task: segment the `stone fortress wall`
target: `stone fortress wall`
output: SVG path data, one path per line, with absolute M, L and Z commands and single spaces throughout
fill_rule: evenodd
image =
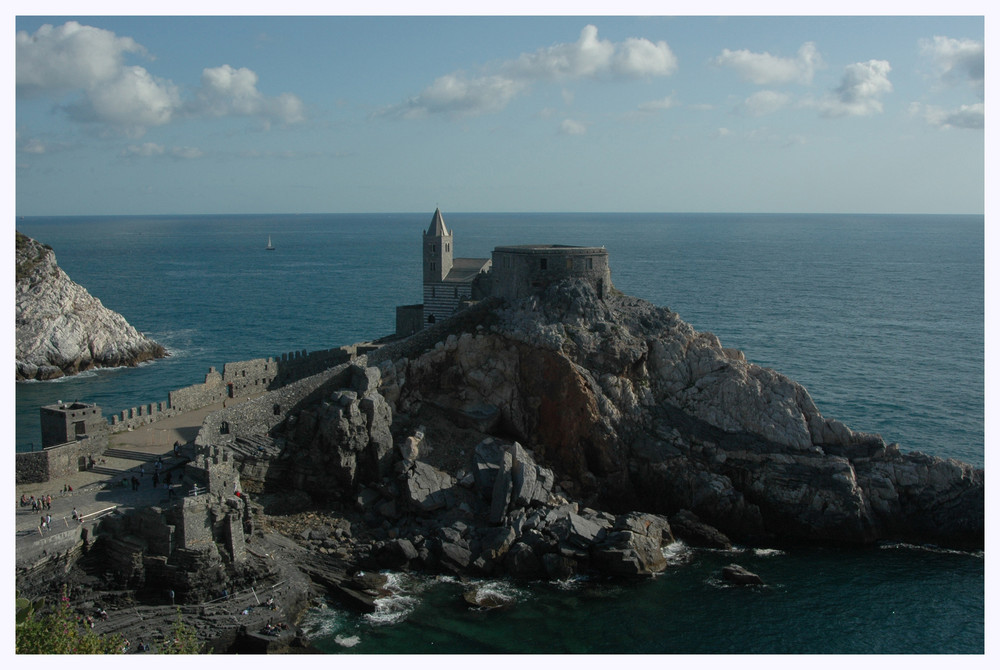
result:
M 169 392 L 167 402 L 149 403 L 117 412 L 105 420 L 98 406 L 81 403 L 64 404 L 58 408 L 65 417 L 65 422 L 44 416 L 50 408 L 39 408 L 42 415 L 42 449 L 38 451 L 17 453 L 15 466 L 16 484 L 45 482 L 79 471 L 90 459 L 100 456 L 107 448 L 109 435 L 130 430 L 232 398 L 238 398 L 259 394 L 283 386 L 351 360 L 366 349 L 364 345 L 353 345 L 308 353 L 304 350 L 286 353 L 280 356 L 225 363 L 221 374 L 211 366 L 204 382 Z M 79 411 L 73 409 L 75 404 L 80 404 Z M 76 427 L 81 424 L 85 427 L 81 430 Z
M 558 245 L 524 245 L 520 246 L 501 246 L 495 248 L 492 255 L 491 292 L 493 296 L 513 300 L 525 297 L 542 290 L 553 282 L 572 277 L 578 277 L 591 282 L 601 298 L 612 288 L 607 250 L 603 247 L 582 247 Z

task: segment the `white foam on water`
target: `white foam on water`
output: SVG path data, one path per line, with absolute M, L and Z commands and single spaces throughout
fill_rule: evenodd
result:
M 492 580 L 472 584 L 472 588 L 476 594 L 476 602 L 484 606 L 502 606 L 511 605 L 524 600 L 528 597 L 528 592 L 515 586 L 510 582 L 499 580 Z
M 347 613 L 322 605 L 308 610 L 300 623 L 300 627 L 308 638 L 327 638 L 336 633 L 343 627 L 347 619 Z
M 784 556 L 785 552 L 781 550 L 777 549 L 769 548 L 756 548 L 752 550 L 755 556 L 760 557 L 771 557 Z
M 694 553 L 690 547 L 680 540 L 677 540 L 665 546 L 661 547 L 661 553 L 669 565 L 682 565 L 688 563 L 693 557 Z
M 379 598 L 374 601 L 376 611 L 364 615 L 364 619 L 370 623 L 377 626 L 396 624 L 406 619 L 414 610 L 419 603 L 419 599 L 412 596 L 395 594 L 383 598 Z
M 353 647 L 360 643 L 360 637 L 356 635 L 351 636 L 347 636 L 337 635 L 334 639 L 335 642 L 340 645 L 347 648 Z
M 980 558 L 984 557 L 984 551 L 966 551 L 962 550 L 945 548 L 933 545 L 917 545 L 901 542 L 891 542 L 878 545 L 880 550 L 908 550 L 934 553 L 970 556 Z

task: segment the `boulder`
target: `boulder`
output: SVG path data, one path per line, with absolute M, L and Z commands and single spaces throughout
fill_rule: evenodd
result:
M 743 586 L 750 585 L 764 585 L 763 580 L 756 574 L 751 572 L 739 565 L 735 564 L 731 564 L 722 568 L 721 574 L 724 580 L 730 583 Z
M 407 503 L 415 510 L 421 512 L 431 512 L 453 506 L 457 501 L 453 490 L 457 482 L 452 476 L 418 460 L 408 472 L 407 471 L 403 494 Z
M 681 510 L 670 518 L 670 525 L 675 535 L 691 546 L 719 549 L 732 549 L 732 544 L 728 537 L 713 527 L 701 521 L 699 517 L 688 510 Z

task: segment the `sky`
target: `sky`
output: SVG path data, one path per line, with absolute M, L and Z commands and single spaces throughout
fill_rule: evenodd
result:
M 601 15 L 618 6 L 588 15 L 520 16 L 190 16 L 32 15 L 37 3 L 14 15 L 14 207 L 17 215 L 280 213 L 482 211 L 979 213 L 985 212 L 985 2 L 947 5 L 972 16 L 650 16 Z

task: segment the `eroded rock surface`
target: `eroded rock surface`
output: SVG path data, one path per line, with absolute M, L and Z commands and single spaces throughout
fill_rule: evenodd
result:
M 147 360 L 167 356 L 165 349 L 130 326 L 123 316 L 107 308 L 81 286 L 73 282 L 57 265 L 52 248 L 16 232 L 16 379 L 52 379 L 98 367 L 132 366 Z

